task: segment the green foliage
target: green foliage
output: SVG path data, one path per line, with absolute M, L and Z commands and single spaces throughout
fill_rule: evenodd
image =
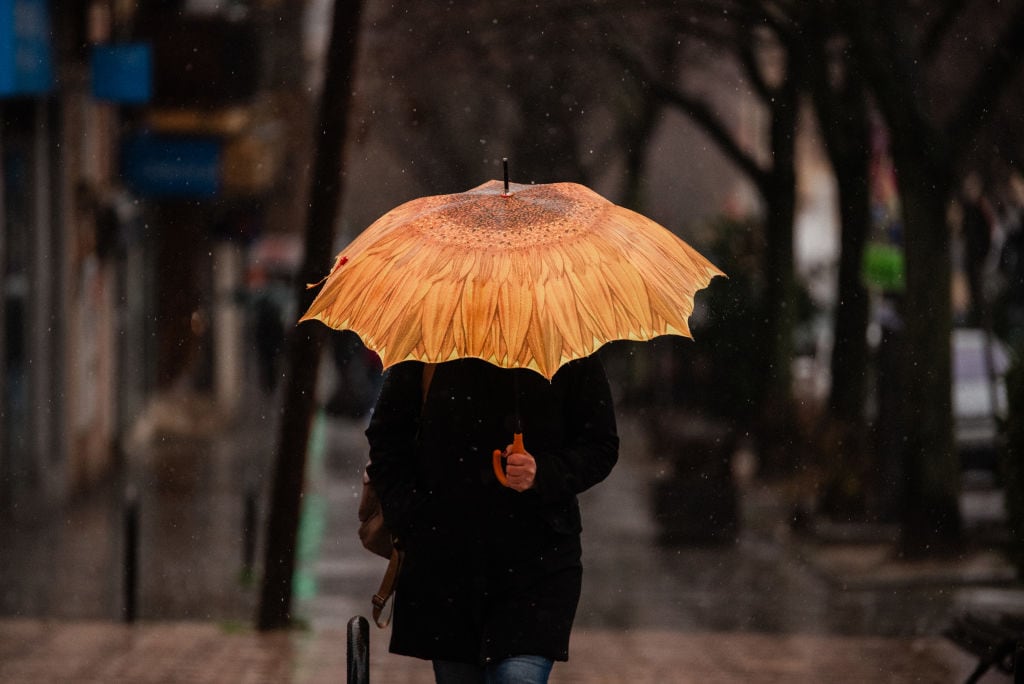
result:
M 1005 423 L 1006 447 L 1003 453 L 1003 463 L 1009 534 L 1008 555 L 1017 568 L 1018 576 L 1024 578 L 1024 342 L 1016 346 L 1012 365 L 1006 377 L 1008 400 L 1008 417 Z
M 889 244 L 875 241 L 869 243 L 865 248 L 862 267 L 862 276 L 865 282 L 889 292 L 903 292 L 905 288 L 905 266 L 902 248 Z

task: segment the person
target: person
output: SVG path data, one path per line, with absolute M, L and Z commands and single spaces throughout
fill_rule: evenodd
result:
M 962 197 L 962 215 L 961 227 L 964 243 L 964 266 L 968 284 L 970 307 L 968 314 L 968 325 L 978 327 L 986 324 L 987 306 L 985 287 L 985 278 L 989 256 L 992 248 L 994 216 L 992 208 L 985 194 L 983 182 L 978 174 L 972 172 L 964 182 Z
M 569 638 L 581 590 L 581 521 L 577 495 L 606 478 L 617 461 L 619 444 L 611 395 L 603 367 L 596 355 L 565 364 L 550 381 L 528 369 L 503 369 L 478 359 L 455 360 L 433 366 L 432 378 L 418 361 L 403 362 L 388 370 L 366 432 L 370 448 L 368 472 L 380 498 L 384 519 L 405 555 L 394 600 L 390 652 L 432 661 L 437 684 L 480 682 L 489 684 L 546 682 L 555 661 L 568 661 Z M 507 487 L 500 484 L 492 466 L 492 453 L 505 447 Z M 517 425 L 522 425 L 523 449 L 519 453 L 507 446 Z
M 357 335 L 351 331 L 341 331 L 340 335 L 332 335 L 332 346 L 336 375 L 335 387 L 325 406 L 326 411 L 333 415 L 353 419 L 360 419 L 368 414 L 379 391 L 381 364 L 379 356 L 365 347 Z

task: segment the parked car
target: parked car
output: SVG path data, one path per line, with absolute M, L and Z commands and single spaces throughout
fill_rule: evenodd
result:
M 1009 368 L 1010 356 L 1007 347 L 997 338 L 978 328 L 954 328 L 952 336 L 952 391 L 955 444 L 965 470 L 984 470 L 996 472 L 998 462 L 997 447 L 1000 433 L 999 422 L 1007 416 L 1007 396 L 1004 376 Z

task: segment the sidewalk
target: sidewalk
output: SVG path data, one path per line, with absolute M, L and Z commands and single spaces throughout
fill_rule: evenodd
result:
M 52 622 L 32 620 L 0 620 L 0 681 L 18 684 L 69 682 L 80 684 L 139 683 L 264 683 L 326 684 L 346 681 L 346 635 L 344 630 L 262 634 L 205 623 L 144 623 L 129 627 L 107 622 Z M 736 633 L 683 633 L 653 630 L 623 632 L 585 629 L 574 633 L 569 663 L 556 664 L 551 684 L 819 684 L 825 682 L 841 684 L 961 683 L 971 671 L 972 663 L 939 638 L 850 638 L 804 635 L 777 636 Z M 387 655 L 386 632 L 372 627 L 370 673 L 373 684 L 430 684 L 434 680 L 427 662 Z M 990 674 L 983 682 L 1009 681 L 1004 677 Z
M 140 619 L 200 620 L 205 619 L 248 619 L 254 614 L 252 588 L 242 581 L 245 541 L 245 508 L 247 491 L 261 492 L 273 451 L 272 406 L 269 401 L 256 402 L 233 424 L 218 418 L 207 403 L 190 396 L 170 396 L 155 404 L 134 434 L 125 440 L 125 465 L 100 486 L 58 507 L 22 506 L 0 528 L 0 616 L 59 618 L 75 620 L 120 619 L 125 601 L 123 580 L 126 562 L 125 517 L 130 492 L 138 506 L 138 615 Z
M 296 614 L 310 626 L 307 631 L 261 635 L 251 631 L 257 591 L 240 578 L 243 545 L 244 491 L 250 484 L 264 491 L 273 454 L 272 401 L 249 410 L 250 421 L 226 432 L 184 435 L 173 429 L 153 430 L 149 449 L 136 454 L 128 479 L 138 485 L 142 514 L 139 620 L 133 627 L 120 624 L 121 589 L 120 484 L 45 519 L 20 520 L 12 529 L 0 529 L 0 617 L 0 658 L 0 682 L 342 682 L 346 673 L 345 625 L 352 616 L 366 614 L 384 564 L 360 548 L 354 524 L 366 447 L 359 423 L 319 417 L 308 473 L 314 483 L 306 493 Z M 794 536 L 785 524 L 784 505 L 769 487 L 753 486 L 744 491 L 744 526 L 736 545 L 708 548 L 658 546 L 648 491 L 659 466 L 649 454 L 642 423 L 622 415 L 623 458 L 609 480 L 583 496 L 586 577 L 568 664 L 557 665 L 551 682 L 780 682 L 889 682 L 960 683 L 973 670 L 974 660 L 938 635 L 950 616 L 969 609 L 1024 606 L 1021 585 L 1008 581 L 1006 562 L 986 551 L 952 562 L 907 564 L 893 558 L 890 541 Z M 388 631 L 371 629 L 372 682 L 432 682 L 429 664 L 386 654 Z M 992 684 L 1009 680 L 991 672 L 981 682 Z

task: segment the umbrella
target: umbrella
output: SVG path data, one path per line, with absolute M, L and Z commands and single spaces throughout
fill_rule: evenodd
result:
M 564 363 L 592 354 L 605 343 L 615 340 L 646 340 L 668 334 L 691 337 L 687 320 L 693 310 L 695 293 L 723 273 L 688 244 L 652 220 L 609 201 L 583 185 L 568 182 L 533 185 L 491 181 L 462 193 L 423 197 L 399 205 L 374 222 L 338 256 L 322 288 L 301 320 L 318 320 L 332 328 L 353 330 L 379 355 L 385 368 L 406 360 L 436 363 L 473 356 L 506 368 L 529 368 L 550 379 Z

